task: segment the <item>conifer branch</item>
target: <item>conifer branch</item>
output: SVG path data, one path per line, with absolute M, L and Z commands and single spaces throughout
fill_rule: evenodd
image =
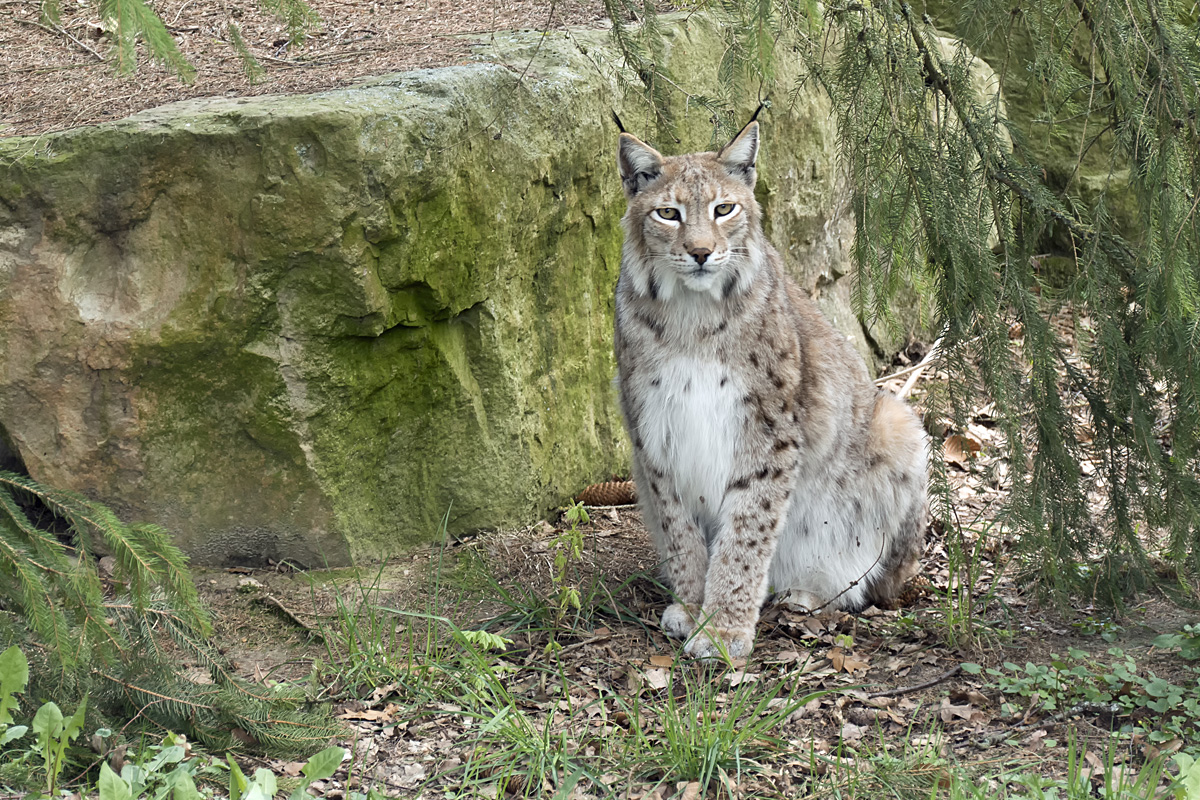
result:
M 0 471 L 0 604 L 24 618 L 26 644 L 40 650 L 45 667 L 36 671 L 42 693 L 93 695 L 101 712 L 148 720 L 167 729 L 189 731 L 200 741 L 225 749 L 240 746 L 228 734 L 236 726 L 249 731 L 260 748 L 284 755 L 313 752 L 340 730 L 324 711 L 306 711 L 303 692 L 268 689 L 238 677 L 224 658 L 207 641 L 212 627 L 186 566 L 186 558 L 158 526 L 122 523 L 110 510 L 79 495 L 47 488 L 21 475 Z M 99 543 L 115 557 L 116 565 L 109 598 L 105 597 L 93 554 Z M 209 673 L 212 685 L 198 686 L 177 671 L 180 649 L 195 659 Z M 72 552 L 57 536 L 35 524 L 28 510 L 38 504 L 53 515 L 74 547 Z
M 1110 237 L 1106 237 L 1056 205 L 1049 205 L 1035 197 L 1026 185 L 1019 181 L 1003 153 L 988 147 L 976 125 L 973 110 L 968 108 L 936 63 L 927 43 L 914 18 L 912 8 L 906 3 L 901 3 L 901 11 L 911 38 L 921 57 L 924 70 L 929 80 L 955 111 L 958 120 L 966 131 L 990 178 L 1003 185 L 1024 201 L 1041 208 L 1053 219 L 1066 227 L 1083 243 L 1090 243 L 1099 236 L 1107 243 L 1113 244 L 1123 251 L 1122 256 L 1131 257 L 1131 252 L 1125 243 L 1108 242 Z

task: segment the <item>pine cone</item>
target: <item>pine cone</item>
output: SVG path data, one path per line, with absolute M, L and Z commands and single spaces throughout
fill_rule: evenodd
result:
M 910 579 L 902 589 L 894 604 L 896 609 L 912 606 L 933 592 L 933 584 L 924 575 L 917 575 Z
M 578 501 L 589 506 L 625 505 L 636 503 L 637 497 L 634 481 L 609 481 L 588 486 L 578 496 Z

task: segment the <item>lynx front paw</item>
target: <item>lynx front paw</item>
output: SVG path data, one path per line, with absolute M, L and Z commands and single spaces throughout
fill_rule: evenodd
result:
M 660 628 L 668 637 L 684 639 L 690 636 L 696 627 L 695 616 L 698 609 L 694 606 L 678 603 L 673 603 L 664 610 L 660 624 Z
M 754 638 L 754 629 L 734 629 L 706 627 L 696 632 L 694 636 L 685 646 L 685 653 L 696 659 L 739 658 L 748 657 L 753 648 Z

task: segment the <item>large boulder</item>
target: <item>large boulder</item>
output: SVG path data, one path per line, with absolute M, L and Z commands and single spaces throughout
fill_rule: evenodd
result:
M 584 485 L 625 469 L 628 453 L 612 387 L 612 292 L 619 268 L 621 197 L 609 110 L 668 153 L 713 146 L 711 115 L 679 97 L 668 124 L 652 125 L 644 98 L 609 65 L 619 61 L 602 30 L 504 35 L 477 51 L 477 64 L 393 75 L 309 96 L 189 100 L 108 124 L 51 135 L 0 140 L 0 456 L 39 480 L 101 499 L 126 517 L 161 523 L 201 563 L 247 563 L 287 559 L 311 566 L 382 556 L 436 535 L 444 517 L 451 532 L 522 523 L 563 502 Z M 836 176 L 834 130 L 826 101 L 810 90 L 767 115 L 760 192 L 777 246 L 843 329 L 867 352 L 844 282 L 853 224 Z M 668 68 L 715 92 L 719 36 L 702 17 L 667 25 Z

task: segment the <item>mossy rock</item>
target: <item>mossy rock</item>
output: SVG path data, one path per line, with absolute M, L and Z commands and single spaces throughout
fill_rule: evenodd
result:
M 715 136 L 708 112 L 678 103 L 669 132 L 653 127 L 637 89 L 596 65 L 620 63 L 604 31 L 499 35 L 466 66 L 397 74 L 310 96 L 191 100 L 140 113 L 126 120 L 51 135 L 0 140 L 0 425 L 9 449 L 36 479 L 102 499 L 130 518 L 161 523 L 200 562 L 218 564 L 290 560 L 310 567 L 385 556 L 437 535 L 444 519 L 450 533 L 521 524 L 565 502 L 583 486 L 626 469 L 629 454 L 613 391 L 612 294 L 619 267 L 623 199 L 616 170 L 610 109 L 669 153 L 711 147 Z M 845 284 L 853 226 L 836 174 L 835 133 L 827 102 L 813 91 L 767 114 L 760 189 L 773 239 L 801 278 L 866 354 L 863 332 L 850 311 Z M 668 67 L 715 92 L 719 35 L 702 15 L 667 24 Z

